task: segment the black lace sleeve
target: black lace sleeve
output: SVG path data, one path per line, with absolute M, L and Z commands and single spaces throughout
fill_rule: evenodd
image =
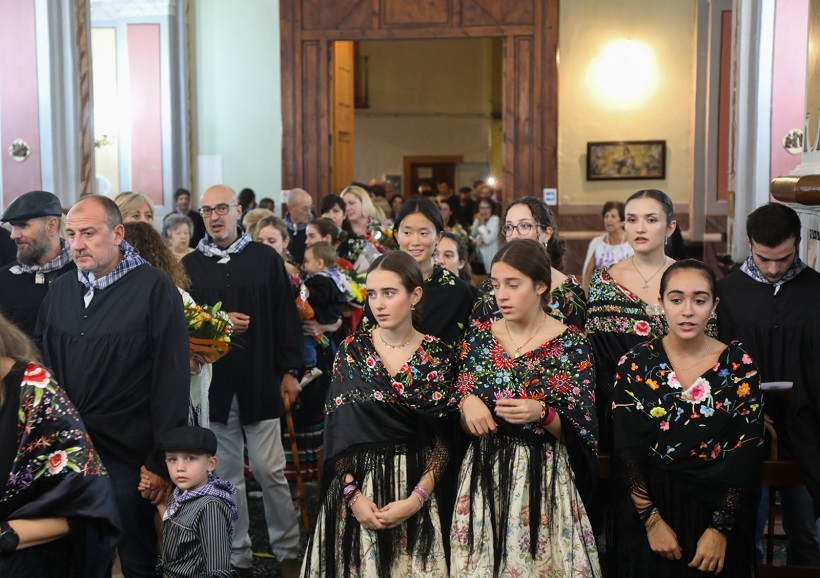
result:
M 644 521 L 653 513 L 654 507 L 650 491 L 647 485 L 645 475 L 647 464 L 646 451 L 645 447 L 636 446 L 616 450 L 615 454 L 617 471 L 624 488 L 630 495 L 640 519 Z

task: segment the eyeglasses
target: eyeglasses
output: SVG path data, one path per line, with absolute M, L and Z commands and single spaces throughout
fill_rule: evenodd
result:
M 527 235 L 533 228 L 541 226 L 539 223 L 527 221 L 521 221 L 517 225 L 505 224 L 501 229 L 505 237 L 512 235 L 513 231 L 518 230 L 519 234 L 523 235 Z
M 206 218 L 210 216 L 212 212 L 216 212 L 217 215 L 223 216 L 227 214 L 232 207 L 236 207 L 237 204 L 220 204 L 212 208 L 213 207 L 204 206 L 199 209 L 199 212 L 201 216 Z

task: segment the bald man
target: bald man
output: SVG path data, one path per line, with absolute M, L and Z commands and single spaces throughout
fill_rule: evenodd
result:
M 207 232 L 194 251 L 181 260 L 191 280 L 190 293 L 197 302 L 211 304 L 220 302 L 234 324 L 232 331 L 239 345 L 213 365 L 213 377 L 209 391 L 210 427 L 218 439 L 218 475 L 232 482 L 239 489 L 236 495 L 239 512 L 232 541 L 232 563 L 240 576 L 249 574 L 252 562 L 251 541 L 248 534 L 249 521 L 244 476 L 243 449 L 247 445 L 251 469 L 261 486 L 271 548 L 281 562 L 283 576 L 297 575 L 299 566 L 299 532 L 297 518 L 284 472 L 285 456 L 281 441 L 280 426 L 284 395 L 294 402 L 300 391 L 298 380 L 302 365 L 302 330 L 283 260 L 270 246 L 254 242 L 238 226 L 242 211 L 235 192 L 227 186 L 217 185 L 206 189 L 201 200 L 201 210 Z
M 94 195 L 83 198 L 69 211 L 66 220 L 66 236 L 77 271 L 60 276 L 45 297 L 38 318 L 34 336 L 41 341 L 45 362 L 78 409 L 112 482 L 123 529 L 117 544 L 124 576 L 155 577 L 157 535 L 154 524 L 155 504 L 165 500 L 170 486 L 165 465 L 157 459 L 158 439 L 168 430 L 187 424 L 190 372 L 187 330 L 180 293 L 165 274 L 145 262 L 125 240 L 121 214 L 116 204 L 106 197 Z M 142 495 L 137 491 L 142 470 L 152 487 Z M 110 560 L 102 560 L 102 564 L 110 566 Z
M 306 244 L 306 227 L 313 219 L 312 209 L 314 202 L 312 197 L 307 191 L 297 188 L 289 191 L 287 202 L 288 212 L 285 217 L 285 222 L 290 232 L 291 239 L 287 249 L 290 252 L 297 264 L 303 263 Z

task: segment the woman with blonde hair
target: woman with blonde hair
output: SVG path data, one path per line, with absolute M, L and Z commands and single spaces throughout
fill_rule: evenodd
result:
M 154 204 L 146 195 L 136 192 L 122 192 L 113 199 L 120 210 L 122 217 L 123 223 L 134 222 L 144 222 L 149 224 L 153 224 L 154 214 Z
M 247 231 L 253 241 L 259 242 L 267 245 L 273 248 L 282 258 L 289 276 L 294 278 L 299 276 L 299 265 L 287 249 L 290 241 L 290 233 L 288 228 L 283 219 L 271 214 L 260 218 L 247 227 Z
M 4 488 L 0 501 L 0 576 L 83 577 L 111 576 L 110 566 L 119 529 L 119 518 L 110 481 L 80 417 L 67 395 L 40 362 L 38 352 L 25 334 L 0 314 L 0 482 Z
M 345 188 L 340 195 L 344 201 L 346 206 L 346 214 L 355 234 L 360 237 L 366 237 L 368 232 L 368 228 L 373 225 L 380 225 L 386 218 L 383 212 L 374 205 L 368 192 L 360 186 L 353 185 Z

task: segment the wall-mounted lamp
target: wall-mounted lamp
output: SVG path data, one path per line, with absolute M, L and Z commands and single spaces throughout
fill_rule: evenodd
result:
M 588 85 L 598 99 L 617 109 L 628 109 L 636 107 L 652 95 L 657 88 L 659 80 L 653 51 L 647 45 L 637 41 L 621 39 L 612 41 L 606 44 L 598 57 L 592 62 L 588 71 Z

